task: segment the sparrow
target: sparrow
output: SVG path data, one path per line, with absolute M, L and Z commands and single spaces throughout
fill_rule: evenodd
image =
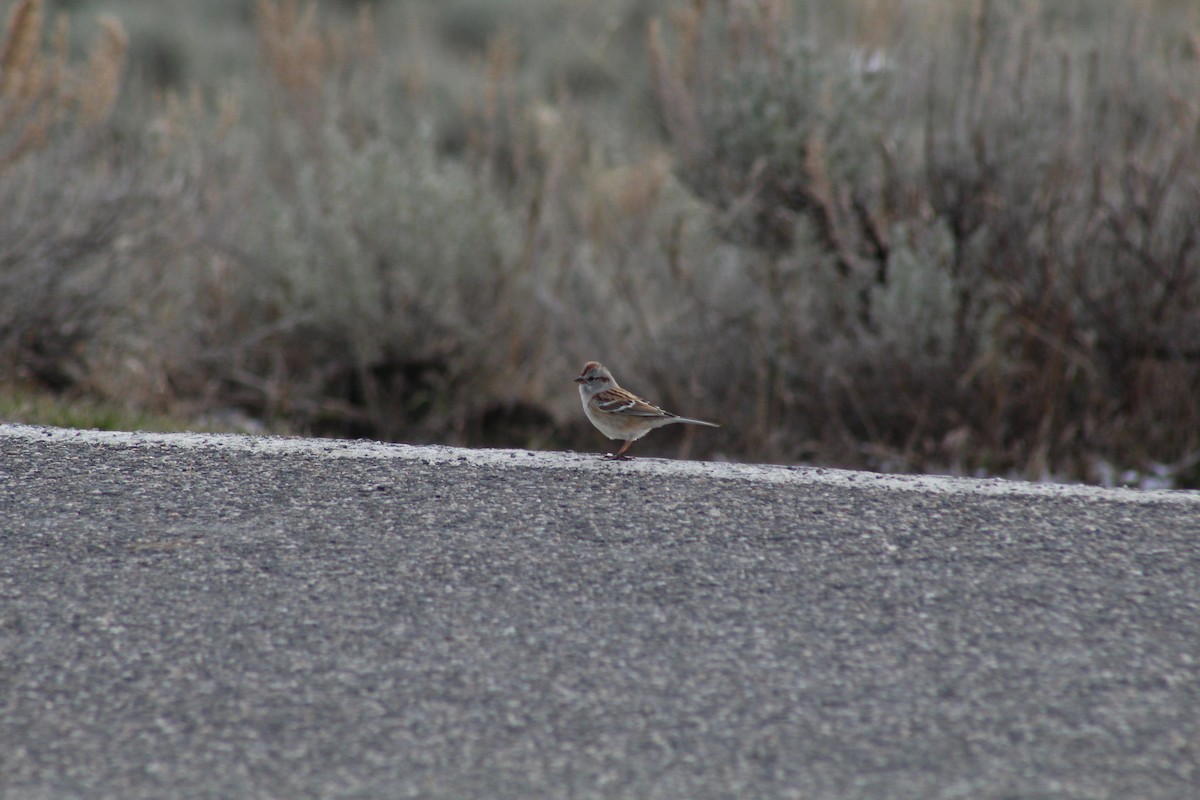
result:
M 715 427 L 721 426 L 710 422 L 678 416 L 663 410 L 619 386 L 608 369 L 598 362 L 590 361 L 585 365 L 581 374 L 573 380 L 579 384 L 579 393 L 586 416 L 601 433 L 613 440 L 623 440 L 624 444 L 611 458 L 618 460 L 627 460 L 626 452 L 634 442 L 656 428 L 675 423 L 682 423 Z

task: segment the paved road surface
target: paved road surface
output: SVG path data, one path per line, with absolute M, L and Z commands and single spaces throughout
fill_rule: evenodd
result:
M 0 426 L 0 798 L 921 798 L 1200 798 L 1200 495 L 1148 494 L 644 460 L 614 464 L 586 455 L 462 450 L 242 437 L 133 436 Z

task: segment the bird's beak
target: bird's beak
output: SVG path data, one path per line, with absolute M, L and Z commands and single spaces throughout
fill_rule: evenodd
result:
M 585 382 L 585 378 L 581 376 L 574 378 L 574 382 L 579 383 L 583 383 Z

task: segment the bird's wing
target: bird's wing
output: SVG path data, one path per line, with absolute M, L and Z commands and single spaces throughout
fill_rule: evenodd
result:
M 596 407 L 603 412 L 633 416 L 648 417 L 673 417 L 677 416 L 657 407 L 623 389 L 612 389 L 596 394 Z

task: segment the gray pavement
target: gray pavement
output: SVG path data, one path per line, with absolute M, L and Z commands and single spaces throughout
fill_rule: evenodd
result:
M 895 479 L 809 469 L 757 468 L 646 460 L 615 464 L 584 454 L 478 451 L 239 437 L 97 434 L 0 425 L 0 798 L 35 798 L 1200 798 L 1200 497 L 1195 493 L 1136 493 L 1037 487 L 1019 483 Z

